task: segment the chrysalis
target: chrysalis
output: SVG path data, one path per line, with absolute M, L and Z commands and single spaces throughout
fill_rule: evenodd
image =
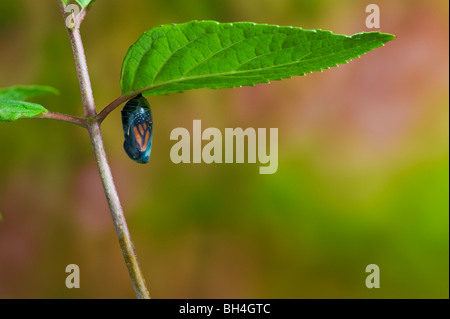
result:
M 124 149 L 128 156 L 135 161 L 143 164 L 148 162 L 150 156 L 152 141 L 152 135 L 153 123 L 151 110 L 148 101 L 140 93 L 139 95 L 128 101 L 121 112 L 124 137 Z

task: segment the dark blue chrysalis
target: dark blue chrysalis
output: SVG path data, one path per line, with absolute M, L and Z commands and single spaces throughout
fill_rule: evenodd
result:
M 124 149 L 128 156 L 135 161 L 143 164 L 149 161 L 152 143 L 152 137 L 153 121 L 150 106 L 147 100 L 140 93 L 139 95 L 128 101 L 121 112 L 124 136 Z

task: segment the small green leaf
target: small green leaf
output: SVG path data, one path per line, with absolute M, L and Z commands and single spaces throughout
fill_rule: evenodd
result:
M 44 107 L 38 104 L 27 102 L 12 100 L 0 100 L 0 121 L 14 121 L 21 118 L 27 118 L 35 116 L 47 111 Z
M 77 3 L 80 4 L 83 9 L 87 7 L 95 1 L 96 0 L 76 0 Z M 69 1 L 67 0 L 62 0 L 64 4 L 66 4 L 67 5 Z
M 0 214 L 0 222 L 4 221 L 3 220 L 3 217 L 1 213 Z
M 94 2 L 96 0 L 77 0 L 78 3 L 84 8 L 85 8 Z
M 395 38 L 393 35 L 376 32 L 361 33 L 350 36 L 334 34 L 330 31 L 314 30 L 305 30 L 295 27 L 256 24 L 248 22 L 230 23 L 220 23 L 212 21 L 193 21 L 176 25 L 164 25 L 147 31 L 130 48 L 124 60 L 121 77 L 121 87 L 124 95 L 145 92 L 144 95 L 158 95 L 200 88 L 227 88 L 252 85 L 302 75 L 315 71 L 319 71 L 345 63 Z
M 25 100 L 29 98 L 46 94 L 50 93 L 55 94 L 59 94 L 58 90 L 49 86 L 45 86 L 32 85 L 28 86 L 14 86 L 6 88 L 0 88 L 0 100 Z

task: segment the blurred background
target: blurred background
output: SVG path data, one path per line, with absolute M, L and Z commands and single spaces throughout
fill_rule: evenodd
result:
M 143 272 L 153 298 L 449 298 L 449 30 L 449 1 L 376 0 L 381 10 L 381 31 L 396 34 L 397 39 L 348 64 L 319 73 L 249 88 L 217 90 L 201 90 L 149 98 L 154 116 L 153 148 L 149 164 L 144 166 L 129 160 L 124 151 L 119 107 L 102 125 L 106 149 Z M 0 298 L 135 298 L 133 290 L 117 240 L 86 131 L 70 124 L 44 120 L 24 120 L 0 124 Z M 290 0 L 159 0 L 143 1 L 97 0 L 83 25 L 82 32 L 98 112 L 120 94 L 119 80 L 122 62 L 128 48 L 143 32 L 158 25 L 205 19 L 224 22 L 245 21 L 330 30 L 336 33 L 351 34 L 370 30 L 365 27 L 366 7 L 372 1 Z M 70 45 L 56 1 L 6 0 L 0 1 L 0 88 L 22 83 L 56 86 L 62 94 L 34 99 L 52 111 L 83 116 L 81 101 Z M 275 175 L 259 175 L 259 164 L 173 164 L 170 159 L 170 131 L 179 126 L 192 131 L 192 120 L 201 119 L 204 127 L 279 128 L 279 168 Z M 65 286 L 65 267 L 72 262 L 80 266 L 82 288 L 69 290 Z M 366 289 L 366 265 L 374 263 L 380 267 L 380 289 Z

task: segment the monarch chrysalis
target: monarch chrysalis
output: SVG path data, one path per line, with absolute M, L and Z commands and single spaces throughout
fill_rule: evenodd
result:
M 128 101 L 121 112 L 124 137 L 124 150 L 130 158 L 139 163 L 147 163 L 149 160 L 152 143 L 152 135 L 153 123 L 151 110 L 148 101 L 140 93 L 139 95 Z

